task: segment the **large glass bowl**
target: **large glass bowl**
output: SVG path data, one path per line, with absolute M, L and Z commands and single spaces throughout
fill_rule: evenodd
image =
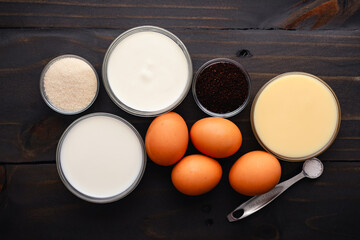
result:
M 115 104 L 122 109 L 127 112 L 136 116 L 149 117 L 157 116 L 163 113 L 168 112 L 172 110 L 180 104 L 187 95 L 191 85 L 193 72 L 192 63 L 189 53 L 185 46 L 179 38 L 172 33 L 162 28 L 157 27 L 153 26 L 140 26 L 128 30 L 117 37 L 111 44 L 106 52 L 102 68 L 102 73 L 104 85 L 107 92 L 110 97 Z M 188 74 L 187 81 L 186 85 L 181 94 L 176 101 L 172 103 L 166 107 L 162 109 L 154 111 L 145 111 L 133 108 L 129 106 L 124 103 L 119 99 L 111 88 L 108 77 L 108 71 L 107 73 L 109 59 L 113 51 L 120 42 L 131 35 L 140 32 L 154 32 L 162 34 L 168 37 L 176 43 L 180 48 L 184 54 L 187 61 L 188 69 Z

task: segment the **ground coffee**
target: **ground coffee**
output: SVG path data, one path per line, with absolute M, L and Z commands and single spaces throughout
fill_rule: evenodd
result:
M 237 109 L 244 103 L 248 96 L 249 92 L 248 82 L 244 73 L 238 66 L 230 62 L 217 62 L 205 67 L 198 75 L 195 88 L 197 97 L 200 103 L 207 109 L 212 112 L 221 114 L 231 112 Z

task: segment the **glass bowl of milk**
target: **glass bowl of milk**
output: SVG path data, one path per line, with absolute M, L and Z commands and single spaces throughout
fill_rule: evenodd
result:
M 251 123 L 254 134 L 260 144 L 264 148 L 275 155 L 282 160 L 293 161 L 302 161 L 317 156 L 326 150 L 332 143 L 335 139 L 340 128 L 341 116 L 340 104 L 333 90 L 322 80 L 316 76 L 302 72 L 289 72 L 277 76 L 266 83 L 259 91 L 255 97 L 251 110 Z
M 146 154 L 144 144 L 140 135 L 134 127 L 125 120 L 115 115 L 107 113 L 92 113 L 84 116 L 74 121 L 64 132 L 58 144 L 56 159 L 57 169 L 61 179 L 65 186 L 76 196 L 87 201 L 97 203 L 106 203 L 118 200 L 126 196 L 136 188 L 142 178 L 146 164 Z
M 155 26 L 140 26 L 129 30 L 123 33 L 113 41 L 106 52 L 102 68 L 103 81 L 106 91 L 114 103 L 119 107 L 129 113 L 137 116 L 150 117 L 159 115 L 166 112 L 170 111 L 180 104 L 187 95 L 191 84 L 193 71 L 191 58 L 185 46 L 178 37 L 166 30 Z

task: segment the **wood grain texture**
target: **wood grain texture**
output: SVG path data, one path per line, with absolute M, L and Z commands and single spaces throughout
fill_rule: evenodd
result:
M 143 24 L 159 25 L 167 28 L 188 29 L 242 29 L 246 28 L 265 29 L 279 28 L 288 29 L 314 29 L 318 28 L 333 29 L 339 27 L 351 29 L 358 29 L 359 25 L 353 23 L 360 20 L 359 7 L 359 0 L 307 0 L 269 1 L 265 0 L 255 1 L 233 1 L 229 0 L 219 1 L 199 1 L 180 0 L 170 2 L 162 1 L 104 1 L 96 0 L 90 1 L 82 0 L 78 1 L 58 0 L 0 0 L 0 27 L 23 28 L 108 28 L 116 29 L 121 28 L 129 28 Z
M 0 0 L 0 240 L 15 239 L 227 239 L 310 239 L 343 240 L 358 239 L 360 235 L 358 224 L 360 192 L 359 188 L 360 174 L 360 0 L 269 0 L 250 1 L 224 0 L 202 1 L 198 0 L 152 1 L 131 0 L 113 1 L 87 0 Z M 305 71 L 321 77 L 333 88 L 339 99 L 342 111 L 342 120 L 339 135 L 330 148 L 319 157 L 324 161 L 325 169 L 323 176 L 316 180 L 305 179 L 293 186 L 275 201 L 259 212 L 237 223 L 228 223 L 225 215 L 249 198 L 232 191 L 227 179 L 232 164 L 244 153 L 261 148 L 253 135 L 249 121 L 250 105 L 241 113 L 230 119 L 241 129 L 243 136 L 243 146 L 235 155 L 220 161 L 223 169 L 223 176 L 219 184 L 213 191 L 198 197 L 186 197 L 175 190 L 170 181 L 171 167 L 159 167 L 149 160 L 143 179 L 133 193 L 118 202 L 102 205 L 89 203 L 79 199 L 70 193 L 61 182 L 56 170 L 55 159 L 56 146 L 61 135 L 68 125 L 79 117 L 92 112 L 109 112 L 124 118 L 134 125 L 143 137 L 152 119 L 132 116 L 119 109 L 110 99 L 101 82 L 99 95 L 93 106 L 84 113 L 74 116 L 63 116 L 49 109 L 40 96 L 39 79 L 43 67 L 54 57 L 68 53 L 80 55 L 90 61 L 101 77 L 101 66 L 106 50 L 112 41 L 125 30 L 140 25 L 155 25 L 166 28 L 174 33 L 184 42 L 190 53 L 195 71 L 206 61 L 218 57 L 228 57 L 240 62 L 248 71 L 252 80 L 251 101 L 263 84 L 278 74 L 291 71 Z M 183 102 L 174 110 L 183 116 L 189 128 L 199 119 L 207 116 L 197 107 L 190 92 Z M 281 182 L 300 172 L 302 163 L 281 162 L 282 170 Z M 186 154 L 198 153 L 191 142 Z
M 185 43 L 191 55 L 195 71 L 207 60 L 218 57 L 228 57 L 239 61 L 248 71 L 252 80 L 251 99 L 263 84 L 278 74 L 290 71 L 304 71 L 320 76 L 333 88 L 339 98 L 342 110 L 342 123 L 338 138 L 328 151 L 321 156 L 322 160 L 341 161 L 349 161 L 360 160 L 360 101 L 353 101 L 360 95 L 360 33 L 341 31 L 319 31 L 303 32 L 281 31 L 212 31 L 204 30 L 194 31 L 174 31 Z M 4 163 L 54 161 L 57 142 L 65 128 L 79 116 L 62 116 L 49 109 L 40 96 L 39 79 L 42 68 L 53 58 L 59 55 L 69 53 L 80 55 L 93 63 L 100 77 L 101 75 L 101 65 L 107 48 L 115 37 L 123 31 L 100 30 L 12 30 L 2 29 L 0 33 L 0 74 L 0 84 L 3 91 L 0 97 L 0 110 L 3 114 L 0 123 L 0 162 Z M 94 105 L 84 113 L 103 111 L 114 113 L 129 120 L 139 131 L 143 138 L 152 119 L 132 116 L 119 109 L 110 100 L 101 84 L 99 95 Z M 250 104 L 243 112 L 231 119 L 239 126 L 244 136 L 244 151 L 260 148 L 251 131 L 249 120 Z M 183 116 L 190 127 L 197 120 L 206 115 L 197 107 L 190 92 L 183 103 L 175 110 Z M 237 51 L 244 49 L 251 53 L 251 57 L 237 57 Z
M 78 239 L 87 236 L 94 239 L 122 238 L 131 239 L 240 239 L 275 239 L 355 239 L 360 233 L 356 222 L 348 219 L 356 219 L 360 212 L 359 203 L 360 191 L 351 191 L 359 187 L 360 177 L 360 163 L 325 163 L 325 173 L 317 180 L 303 179 L 264 209 L 240 222 L 229 224 L 225 215 L 248 198 L 236 193 L 230 187 L 226 177 L 233 160 L 220 162 L 224 170 L 224 175 L 219 185 L 212 191 L 205 195 L 197 197 L 190 197 L 180 194 L 172 185 L 170 179 L 171 168 L 160 167 L 152 163 L 148 164 L 144 177 L 137 189 L 127 197 L 115 203 L 102 205 L 87 203 L 73 196 L 60 181 L 54 164 L 7 166 L 7 190 L 4 194 L 0 210 L 0 222 L 2 239 L 22 239 L 30 237 L 34 239 Z M 282 162 L 283 172 L 282 179 L 286 179 L 300 171 L 300 165 Z M 17 230 L 21 225 L 21 231 Z
M 295 6 L 296 10 L 290 13 L 290 16 L 280 25 L 286 29 L 296 29 L 303 28 L 311 24 L 310 27 L 312 29 L 316 29 L 327 25 L 332 22 L 332 25 L 338 26 L 351 17 L 358 11 L 360 6 L 360 2 L 356 0 L 320 0 L 310 1 L 307 0 L 300 2 Z
M 6 179 L 5 170 L 4 166 L 0 165 L 0 193 L 3 189 L 5 184 Z

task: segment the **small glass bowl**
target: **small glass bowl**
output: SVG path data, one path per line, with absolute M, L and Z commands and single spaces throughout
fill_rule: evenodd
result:
M 239 63 L 231 59 L 225 58 L 217 58 L 209 61 L 203 64 L 199 69 L 194 77 L 192 88 L 192 93 L 195 101 L 199 108 L 205 113 L 211 116 L 215 117 L 228 118 L 236 115 L 242 111 L 247 105 L 250 99 L 251 83 L 250 77 L 244 67 Z M 196 87 L 197 79 L 204 69 L 216 63 L 229 63 L 233 64 L 238 67 L 245 77 L 248 85 L 248 95 L 243 103 L 236 109 L 230 112 L 224 113 L 219 113 L 213 112 L 209 110 L 201 104 L 197 96 L 196 91 Z
M 98 113 L 94 113 L 82 116 L 69 125 L 69 126 L 64 132 L 61 137 L 57 146 L 56 155 L 56 164 L 58 173 L 62 181 L 66 188 L 76 196 L 80 198 L 89 202 L 98 203 L 108 203 L 116 201 L 123 198 L 129 194 L 137 187 L 141 180 L 144 173 L 146 167 L 147 157 L 145 147 L 143 140 L 141 136 L 134 126 L 122 118 L 118 116 L 108 113 L 104 113 L 100 112 Z M 94 117 L 97 116 L 104 116 L 113 118 L 120 121 L 129 127 L 135 134 L 139 140 L 142 150 L 142 163 L 141 168 L 137 177 L 133 183 L 127 189 L 120 193 L 116 195 L 109 197 L 102 198 L 90 196 L 83 193 L 79 191 L 74 187 L 72 185 L 67 179 L 62 169 L 61 164 L 61 150 L 64 140 L 71 129 L 78 123 L 88 118 Z
M 154 26 L 140 26 L 128 30 L 123 33 L 116 38 L 111 44 L 108 49 L 105 55 L 103 64 L 102 69 L 103 82 L 106 90 L 109 96 L 114 103 L 119 107 L 125 111 L 136 116 L 147 117 L 153 117 L 170 111 L 177 107 L 186 97 L 191 85 L 192 80 L 193 70 L 191 58 L 189 53 L 186 47 L 178 37 L 172 33 L 162 28 Z M 107 73 L 108 63 L 111 54 L 118 44 L 126 38 L 134 34 L 141 32 L 154 32 L 162 34 L 170 38 L 180 47 L 184 54 L 188 64 L 188 74 L 187 83 L 182 93 L 176 101 L 167 107 L 163 109 L 155 111 L 144 111 L 136 109 L 126 105 L 115 95 L 110 86 Z
M 287 72 L 274 77 L 263 85 L 258 92 L 255 97 L 252 104 L 251 108 L 250 119 L 252 130 L 258 142 L 266 151 L 271 153 L 280 159 L 286 161 L 293 162 L 297 162 L 304 161 L 311 158 L 315 157 L 319 155 L 329 148 L 336 138 L 340 128 L 341 118 L 341 111 L 340 104 L 335 93 L 327 83 L 318 77 L 314 75 L 308 73 L 302 72 Z M 327 87 L 333 96 L 337 104 L 338 116 L 336 128 L 332 136 L 327 143 L 321 148 L 317 151 L 307 156 L 299 157 L 290 157 L 279 154 L 273 151 L 262 142 L 261 139 L 256 130 L 254 120 L 254 114 L 255 108 L 257 101 L 261 94 L 266 88 L 269 84 L 280 78 L 289 75 L 302 75 L 307 76 L 319 81 L 321 83 L 326 87 Z
M 41 74 L 40 81 L 40 89 L 41 95 L 46 104 L 52 109 L 57 112 L 66 115 L 73 115 L 78 114 L 85 111 L 86 110 L 94 103 L 98 95 L 99 89 L 99 78 L 97 73 L 95 69 L 90 62 L 89 62 L 85 59 L 79 56 L 70 54 L 64 54 L 66 55 L 61 55 L 51 60 L 44 68 Z M 52 64 L 57 61 L 64 58 L 75 58 L 79 59 L 83 61 L 89 65 L 93 71 L 96 77 L 97 85 L 97 89 L 95 94 L 91 102 L 84 108 L 77 111 L 68 111 L 61 109 L 56 106 L 51 102 L 46 94 L 44 86 L 44 78 L 47 71 Z

